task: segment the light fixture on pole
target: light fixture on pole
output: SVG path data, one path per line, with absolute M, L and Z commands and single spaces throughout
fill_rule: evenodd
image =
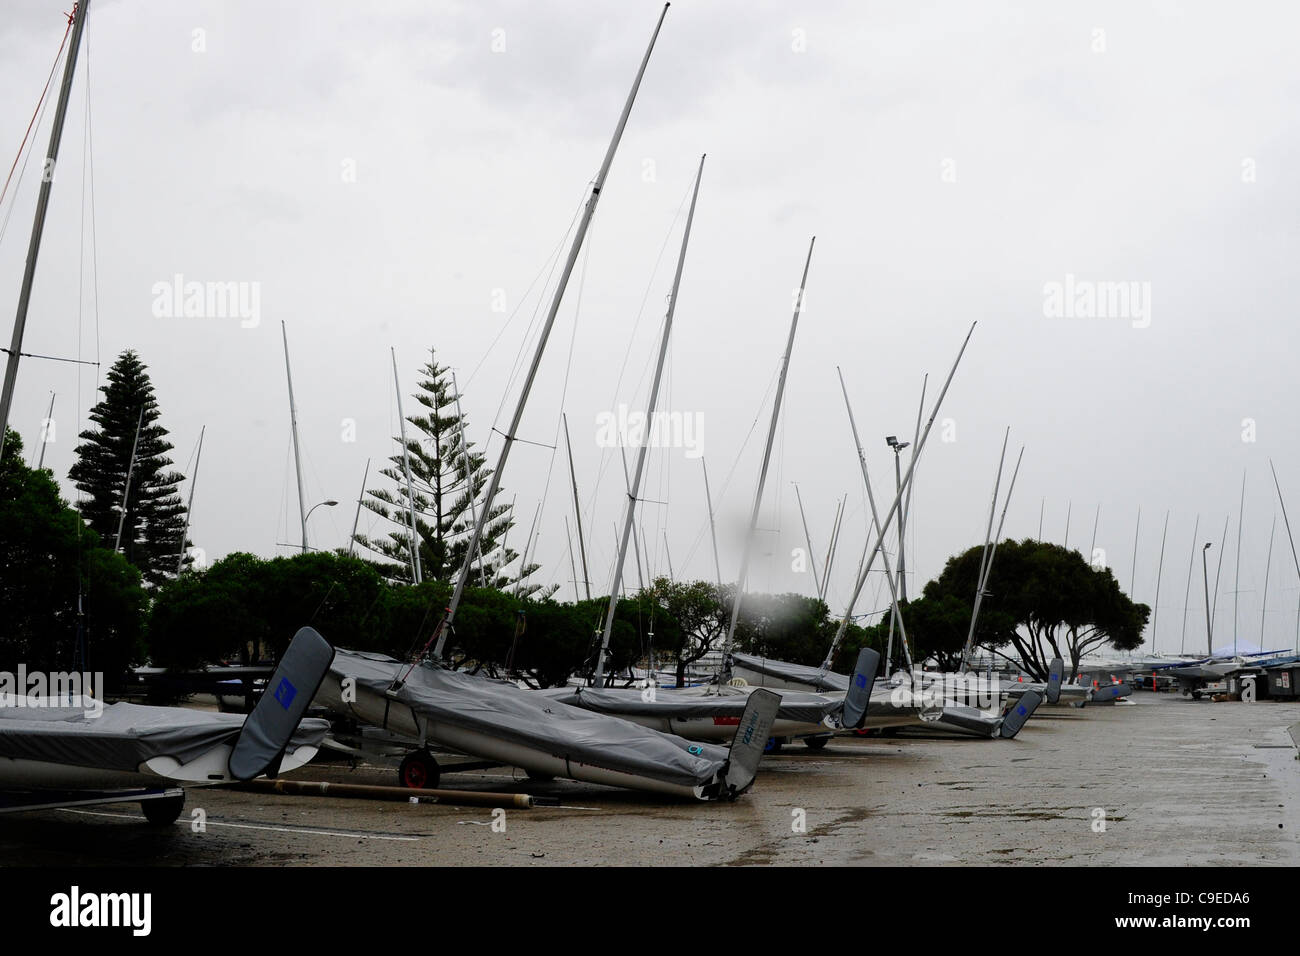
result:
M 307 521 L 314 510 L 322 505 L 332 507 L 337 505 L 339 501 L 333 500 L 325 500 L 314 505 L 307 511 L 303 519 L 303 525 L 305 530 Z M 301 549 L 302 553 L 306 553 L 308 546 L 306 538 L 304 535 Z
M 905 569 L 905 532 L 907 515 L 905 511 L 900 508 L 899 517 L 899 538 L 898 559 L 899 599 L 902 603 L 907 601 Z M 901 468 L 899 455 L 901 451 L 909 447 L 911 443 L 905 442 L 899 442 L 896 436 L 886 436 L 886 442 L 895 452 L 896 491 L 901 491 Z

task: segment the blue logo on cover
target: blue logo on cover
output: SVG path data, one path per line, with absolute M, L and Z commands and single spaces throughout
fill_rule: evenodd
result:
M 855 674 L 854 681 L 856 686 L 860 688 L 865 688 L 867 681 L 865 675 Z
M 284 709 L 288 710 L 292 702 L 296 695 L 296 688 L 291 684 L 287 678 L 282 678 L 274 693 L 274 699 L 281 704 Z

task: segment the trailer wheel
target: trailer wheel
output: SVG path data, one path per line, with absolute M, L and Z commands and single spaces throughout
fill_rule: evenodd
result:
M 804 737 L 805 746 L 809 749 L 815 751 L 820 751 L 825 748 L 830 738 L 825 736 Z
M 141 802 L 141 808 L 144 816 L 149 824 L 157 826 L 166 826 L 176 822 L 183 808 L 185 799 L 183 794 L 179 796 L 145 800 Z
M 430 789 L 438 787 L 440 772 L 439 765 L 427 749 L 410 752 L 403 760 L 398 770 L 399 785 L 407 788 L 418 789 Z

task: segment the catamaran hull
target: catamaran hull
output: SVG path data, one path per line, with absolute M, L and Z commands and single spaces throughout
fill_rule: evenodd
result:
M 349 690 L 355 701 L 344 702 L 337 673 L 331 672 L 322 683 L 315 701 L 337 712 L 350 714 L 364 722 L 416 740 L 431 740 L 450 749 L 523 769 L 537 775 L 573 779 L 578 781 L 707 801 L 704 787 L 679 785 L 640 775 L 630 774 L 576 761 L 482 732 L 421 716 L 410 706 L 374 692 L 359 683 Z

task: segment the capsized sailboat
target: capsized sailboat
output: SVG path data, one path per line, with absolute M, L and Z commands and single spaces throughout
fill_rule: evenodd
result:
M 403 763 L 402 778 L 407 785 L 437 786 L 438 765 L 425 746 L 431 742 L 467 754 L 522 768 L 537 777 L 556 777 L 704 800 L 734 799 L 751 786 L 780 701 L 770 691 L 748 695 L 738 719 L 731 749 L 687 741 L 612 716 L 562 704 L 511 684 L 426 663 L 411 665 L 381 654 L 339 649 L 317 696 L 317 702 L 334 711 L 417 741 L 419 749 Z M 412 771 L 423 779 L 413 785 Z

